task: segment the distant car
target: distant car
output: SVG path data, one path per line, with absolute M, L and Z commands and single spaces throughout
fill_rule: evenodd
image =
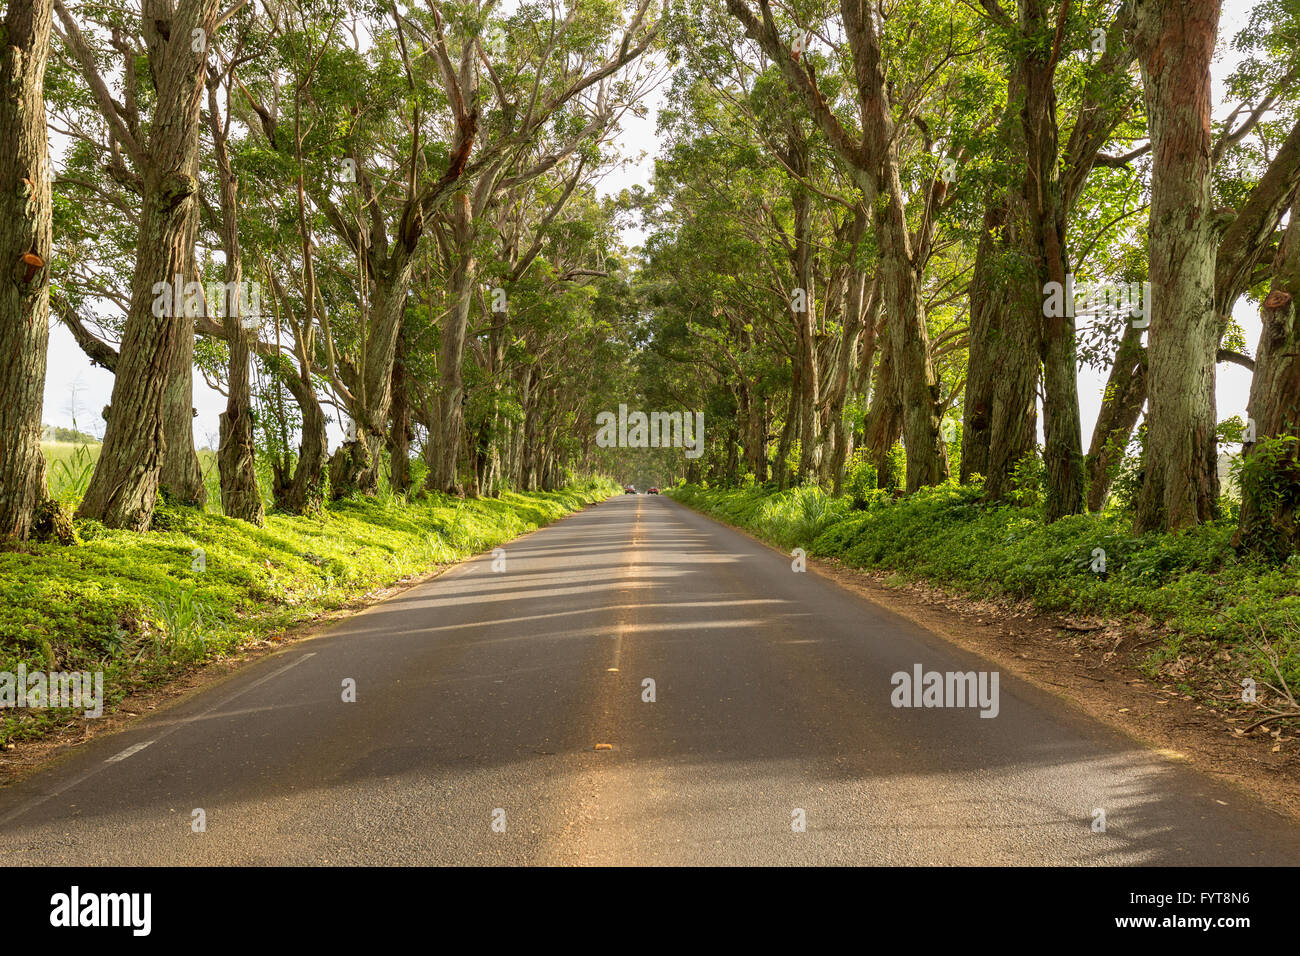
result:
M 657 486 L 653 486 L 649 488 L 647 493 L 650 494 L 656 495 L 660 494 L 660 490 Z
M 624 494 L 636 494 L 638 493 L 635 487 L 629 484 L 624 486 Z

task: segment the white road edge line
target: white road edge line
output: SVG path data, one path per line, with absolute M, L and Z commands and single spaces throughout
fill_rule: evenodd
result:
M 201 712 L 171 725 L 151 740 L 129 747 L 76 777 L 54 790 L 22 805 L 0 818 L 0 826 L 22 816 L 51 799 L 79 785 L 106 768 L 108 764 L 119 762 L 141 751 L 179 728 L 202 718 L 246 693 L 314 656 L 317 652 L 308 652 L 218 702 Z
M 106 763 L 112 763 L 121 761 L 144 749 L 154 743 L 154 740 L 149 740 L 132 746 L 111 757 L 107 758 Z

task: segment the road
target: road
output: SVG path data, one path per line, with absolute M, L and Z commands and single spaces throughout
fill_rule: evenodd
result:
M 503 571 L 485 554 L 253 664 L 123 731 L 101 736 L 37 776 L 0 791 L 0 864 L 1295 864 L 1300 862 L 1300 829 L 1233 790 L 1154 754 L 1007 673 L 1000 674 L 997 716 L 966 707 L 894 707 L 892 675 L 901 671 L 990 672 L 995 667 L 817 574 L 793 572 L 790 558 L 662 497 L 623 495 L 506 545 Z M 344 701 L 346 680 L 355 681 L 355 701 Z

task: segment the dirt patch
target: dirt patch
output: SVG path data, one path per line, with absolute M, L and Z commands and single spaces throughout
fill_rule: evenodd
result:
M 1192 649 L 1162 665 L 1155 680 L 1145 674 L 1152 650 L 1164 642 L 1164 635 L 1140 624 L 1066 617 L 1038 612 L 1027 604 L 977 600 L 933 585 L 902 582 L 897 576 L 854 569 L 835 561 L 809 560 L 809 568 L 936 633 L 957 646 L 979 654 L 1160 753 L 1245 790 L 1279 812 L 1300 820 L 1300 745 L 1293 727 L 1272 721 L 1248 730 L 1262 715 L 1256 710 L 1232 705 L 1240 699 L 1228 650 L 1207 648 Z

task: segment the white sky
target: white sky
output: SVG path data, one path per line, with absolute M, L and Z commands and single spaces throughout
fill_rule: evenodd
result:
M 71 426 L 74 419 L 81 429 L 102 437 L 104 424 L 99 411 L 109 403 L 113 381 L 111 372 L 92 366 L 63 324 L 51 321 L 44 418 L 47 424 Z M 626 156 L 645 154 L 639 161 L 608 174 L 597 188 L 603 196 L 637 184 L 649 189 L 658 145 L 655 133 L 661 91 L 654 91 L 645 118 L 624 113 L 621 134 L 614 138 Z M 1223 95 L 1222 78 L 1231 73 L 1236 61 L 1229 46 L 1233 37 L 1244 26 L 1252 6 L 1250 0 L 1225 0 L 1220 29 L 1220 60 L 1214 69 L 1216 116 L 1223 116 L 1234 106 Z M 193 425 L 196 445 L 216 448 L 218 438 L 218 419 L 226 400 L 195 374 L 194 405 L 198 412 Z M 1217 368 L 1218 419 L 1244 414 L 1250 385 L 1250 371 L 1234 364 L 1220 364 Z M 1084 448 L 1088 445 L 1100 406 L 1107 372 L 1080 365 L 1079 386 Z M 1249 303 L 1240 300 L 1233 315 L 1244 330 L 1252 355 L 1261 329 L 1258 311 Z M 638 244 L 645 238 L 639 228 L 629 228 L 624 235 L 628 244 Z M 332 445 L 343 437 L 337 423 L 330 428 Z

